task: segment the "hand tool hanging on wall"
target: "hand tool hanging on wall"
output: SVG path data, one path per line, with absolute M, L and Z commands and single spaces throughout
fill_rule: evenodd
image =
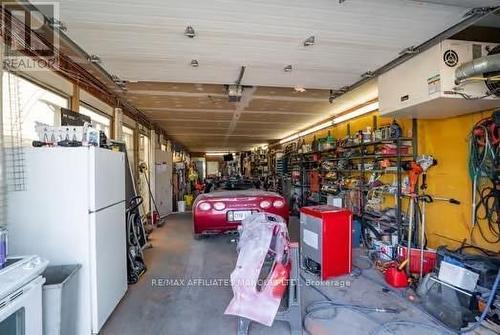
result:
M 430 195 L 426 193 L 418 196 L 418 201 L 422 202 L 420 222 L 420 255 L 419 274 L 419 278 L 422 279 L 424 274 L 424 260 L 426 244 L 426 204 L 430 204 L 436 201 L 444 201 L 454 205 L 459 205 L 460 201 L 453 198 L 438 196 Z

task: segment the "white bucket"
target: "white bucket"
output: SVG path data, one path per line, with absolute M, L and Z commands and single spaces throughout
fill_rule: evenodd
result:
M 185 212 L 185 208 L 186 210 L 185 205 L 186 205 L 185 201 L 179 201 L 177 202 L 178 206 L 178 212 L 183 213 L 181 212 Z

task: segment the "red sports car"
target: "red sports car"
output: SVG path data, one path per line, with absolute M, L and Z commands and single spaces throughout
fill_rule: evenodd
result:
M 197 197 L 193 207 L 194 238 L 197 239 L 204 235 L 217 234 L 229 231 L 236 230 L 241 221 L 248 216 L 256 212 L 267 212 L 281 216 L 287 223 L 289 216 L 289 209 L 285 198 L 276 193 L 255 189 L 247 190 L 217 191 L 211 193 L 201 194 Z

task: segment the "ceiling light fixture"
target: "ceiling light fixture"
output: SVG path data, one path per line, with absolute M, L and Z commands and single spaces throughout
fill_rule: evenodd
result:
M 307 91 L 306 90 L 304 87 L 300 86 L 295 86 L 294 88 L 295 92 L 299 93 L 303 93 Z
M 288 65 L 286 66 L 285 66 L 283 70 L 285 71 L 283 72 L 292 72 L 293 68 L 293 67 L 292 65 Z
M 193 67 L 197 67 L 199 66 L 199 62 L 195 59 L 193 59 L 192 61 L 191 59 L 190 65 Z
M 340 123 L 376 110 L 380 107 L 378 101 L 363 106 L 356 109 L 350 112 L 340 116 L 333 119 L 312 127 L 285 138 L 279 141 L 279 144 L 283 144 L 297 139 L 304 136 L 339 123 Z
M 310 46 L 314 45 L 315 43 L 315 36 L 313 35 L 309 37 L 303 42 L 303 45 L 307 47 Z
M 187 26 L 185 30 L 184 35 L 190 38 L 194 38 L 196 35 L 194 28 L 191 26 Z
M 305 130 L 290 136 L 286 138 L 279 141 L 280 144 L 282 144 L 299 138 L 320 130 L 333 125 L 333 121 L 331 120 L 318 125 L 317 125 Z
M 339 117 L 334 118 L 333 123 L 336 124 L 352 119 L 371 112 L 375 111 L 379 109 L 379 102 L 377 101 L 372 103 L 371 103 L 356 109 L 350 112 L 343 115 L 337 116 Z
M 205 155 L 208 156 L 221 156 L 229 154 L 232 154 L 229 152 L 205 152 Z

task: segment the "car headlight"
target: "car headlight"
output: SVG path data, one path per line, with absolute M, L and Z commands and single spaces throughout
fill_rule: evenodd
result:
M 226 207 L 225 203 L 221 202 L 217 202 L 213 204 L 214 209 L 218 210 L 221 211 L 219 210 L 224 210 Z
M 265 201 L 261 201 L 259 205 L 262 209 L 266 209 L 270 208 L 272 204 L 271 203 L 270 201 L 264 200 Z
M 204 202 L 200 204 L 199 205 L 198 207 L 200 210 L 207 211 L 211 209 L 211 207 L 210 203 L 206 202 Z
M 285 205 L 284 201 L 280 200 L 276 200 L 273 202 L 273 206 L 276 208 L 283 208 Z

